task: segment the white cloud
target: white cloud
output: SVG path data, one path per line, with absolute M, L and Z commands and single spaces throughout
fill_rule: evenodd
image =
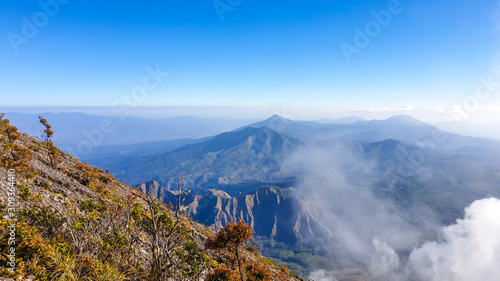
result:
M 402 110 L 414 110 L 414 109 L 411 105 L 407 104 L 403 106 L 399 109 Z
M 500 275 L 500 199 L 490 198 L 476 201 L 465 210 L 465 219 L 457 220 L 456 224 L 444 228 L 442 232 L 443 236 L 442 241 L 426 243 L 420 248 L 412 252 L 409 258 L 409 269 L 412 275 L 415 274 L 420 280 L 431 281 L 469 281 L 473 280 L 490 281 L 497 281 Z
M 397 270 L 399 266 L 399 257 L 391 246 L 384 241 L 377 239 L 379 238 L 374 238 L 373 243 L 375 251 L 372 256 L 370 266 L 370 272 L 376 276 L 380 277 Z
M 308 279 L 316 281 L 337 281 L 337 279 L 335 279 L 334 274 L 333 272 L 329 272 L 324 270 L 317 270 L 310 274 L 309 278 Z

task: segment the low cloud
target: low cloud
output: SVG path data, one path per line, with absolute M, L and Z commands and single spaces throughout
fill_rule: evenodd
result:
M 478 200 L 465 209 L 464 218 L 457 220 L 455 224 L 439 229 L 432 218 L 419 216 L 419 220 L 427 220 L 425 230 L 409 222 L 400 209 L 387 200 L 379 198 L 370 191 L 370 179 L 373 175 L 373 164 L 359 159 L 350 152 L 350 148 L 332 140 L 320 145 L 307 145 L 297 150 L 287 161 L 287 168 L 298 176 L 298 182 L 295 188 L 299 197 L 303 200 L 311 202 L 329 214 L 321 221 L 330 229 L 333 236 L 327 244 L 335 246 L 336 254 L 354 261 L 374 280 L 399 281 L 497 281 L 500 274 L 500 200 L 493 198 Z M 317 281 L 335 281 L 340 276 L 338 271 L 319 270 L 312 273 L 308 278 Z M 439 233 L 437 241 L 422 244 L 425 237 L 433 233 Z
M 375 251 L 371 257 L 370 270 L 373 275 L 377 277 L 388 277 L 385 275 L 390 275 L 398 270 L 399 264 L 399 258 L 397 254 L 391 246 L 384 241 L 374 238 L 373 240 L 373 244 Z
M 309 278 L 308 278 L 309 280 L 320 281 L 337 281 L 337 279 L 333 276 L 335 275 L 334 272 L 322 270 L 317 270 L 310 274 Z
M 500 199 L 490 198 L 473 202 L 470 206 L 465 209 L 465 215 L 464 219 L 457 220 L 456 224 L 447 227 L 442 230 L 442 241 L 426 243 L 420 248 L 412 252 L 409 258 L 408 269 L 411 275 L 416 276 L 418 281 L 469 281 L 473 280 L 490 281 L 497 281 L 500 275 Z
M 408 111 L 406 110 L 410 111 L 408 110 L 414 110 L 414 108 L 410 105 L 408 104 L 403 106 L 399 109 L 401 110 Z
M 398 256 L 389 244 L 376 238 L 372 241 L 375 249 L 372 255 L 370 267 L 370 275 L 376 280 L 401 281 L 470 281 L 474 280 L 489 281 L 498 281 L 500 273 L 500 200 L 495 198 L 489 198 L 476 201 L 466 208 L 464 219 L 459 219 L 455 224 L 445 227 L 441 231 L 442 238 L 438 241 L 429 242 L 413 250 L 409 256 L 407 263 L 401 264 Z M 316 281 L 336 281 L 334 272 L 319 270 L 312 273 L 309 278 Z
M 287 168 L 296 175 L 298 180 L 295 189 L 298 197 L 305 201 L 311 202 L 326 213 L 321 217 L 320 223 L 330 231 L 333 235 L 326 244 L 332 248 L 334 254 L 348 260 L 355 261 L 356 267 L 361 267 L 373 271 L 373 275 L 382 277 L 390 276 L 399 264 L 398 251 L 411 251 L 421 240 L 421 230 L 415 225 L 408 223 L 406 219 L 400 216 L 403 212 L 396 206 L 386 199 L 378 198 L 372 193 L 371 186 L 376 173 L 374 169 L 375 163 L 360 159 L 351 152 L 352 148 L 339 141 L 331 140 L 320 145 L 311 144 L 300 148 L 286 161 Z M 327 271 L 317 271 L 312 274 L 309 279 L 330 281 L 334 280 L 335 273 Z M 319 247 L 324 248 L 324 244 L 320 243 Z

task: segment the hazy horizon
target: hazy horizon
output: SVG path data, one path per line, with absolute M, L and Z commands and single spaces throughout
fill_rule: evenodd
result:
M 290 120 L 301 121 L 320 121 L 323 119 L 339 119 L 349 117 L 359 117 L 365 120 L 383 120 L 396 115 L 407 115 L 451 133 L 462 135 L 500 140 L 500 132 L 491 129 L 492 127 L 500 126 L 500 120 L 489 119 L 489 122 L 473 116 L 466 120 L 458 119 L 446 119 L 437 110 L 419 111 L 404 109 L 397 110 L 363 111 L 334 112 L 315 110 L 293 107 L 222 107 L 146 107 L 128 108 L 130 110 L 126 116 L 143 118 L 148 119 L 156 119 L 186 116 L 207 119 L 216 119 L 247 120 L 251 122 L 267 119 L 273 115 L 279 115 Z M 108 116 L 123 117 L 123 111 L 118 110 L 108 107 L 2 107 L 0 111 L 7 113 L 39 114 L 44 113 L 81 113 L 98 116 Z

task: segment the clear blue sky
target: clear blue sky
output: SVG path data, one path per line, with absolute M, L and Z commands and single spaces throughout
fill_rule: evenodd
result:
M 361 108 L 371 111 L 398 109 L 405 104 L 417 110 L 432 110 L 462 102 L 467 96 L 473 94 L 480 76 L 489 76 L 499 53 L 498 1 L 445 0 L 441 1 L 402 0 L 398 7 L 399 13 L 391 15 L 391 21 L 377 31 L 369 44 L 351 56 L 349 64 L 339 46 L 343 42 L 354 45 L 355 27 L 363 29 L 374 19 L 371 13 L 389 9 L 390 1 L 328 1 L 310 0 L 306 1 L 220 0 L 220 3 L 238 4 L 220 18 L 212 0 L 110 1 L 60 0 L 58 10 L 32 38 L 22 37 L 23 17 L 32 23 L 37 12 L 39 22 L 45 20 L 39 13 L 44 11 L 37 1 L 1 0 L 0 7 L 0 88 L 2 106 L 110 106 L 123 95 L 129 95 L 134 87 L 140 86 L 149 66 L 171 73 L 158 87 L 150 91 L 138 106 L 302 106 L 348 113 Z M 500 98 L 494 95 L 481 105 L 500 108 Z M 15 47 L 11 44 L 13 33 L 27 40 Z

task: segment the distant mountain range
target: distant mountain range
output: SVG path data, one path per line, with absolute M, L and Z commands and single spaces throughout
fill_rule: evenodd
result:
M 386 147 L 384 158 L 378 161 L 398 160 L 395 153 L 409 153 L 413 150 L 419 152 L 428 149 L 434 150 L 430 158 L 437 157 L 439 153 L 476 154 L 487 151 L 498 151 L 499 141 L 461 136 L 445 132 L 405 115 L 391 117 L 386 120 L 358 121 L 348 124 L 325 124 L 308 121 L 292 121 L 276 115 L 263 121 L 247 125 L 231 131 L 214 136 L 201 139 L 183 139 L 172 141 L 155 142 L 121 146 L 108 146 L 100 148 L 83 159 L 90 163 L 110 169 L 116 176 L 133 185 L 148 181 L 154 180 L 169 189 L 176 176 L 184 171 L 190 187 L 202 188 L 206 185 L 239 185 L 252 182 L 277 183 L 292 181 L 294 177 L 284 162 L 299 147 L 312 144 L 324 147 L 331 147 L 337 145 L 351 147 L 361 157 L 364 151 L 356 151 L 356 147 L 370 147 L 384 141 L 391 140 L 391 145 L 402 149 L 392 150 Z M 435 135 L 439 135 L 439 140 L 432 140 Z
M 95 146 L 118 145 L 124 145 L 147 142 L 173 140 L 191 138 L 202 138 L 207 136 L 211 136 L 234 129 L 250 122 L 249 120 L 212 119 L 206 119 L 189 116 L 184 116 L 156 119 L 149 119 L 129 116 L 127 117 L 115 117 L 90 115 L 82 113 L 49 113 L 31 114 L 7 112 L 5 117 L 10 119 L 12 124 L 18 126 L 20 130 L 28 133 L 33 136 L 39 136 L 41 127 L 38 124 L 38 116 L 41 115 L 49 121 L 56 133 L 54 136 L 54 142 L 62 148 L 69 147 L 75 148 L 80 141 L 93 138 L 98 139 L 95 132 L 100 129 L 104 136 L 101 141 L 96 141 Z M 106 122 L 106 127 L 112 128 L 109 130 L 101 130 L 101 122 Z
M 110 171 L 119 179 L 167 203 L 174 203 L 178 199 L 175 192 L 178 175 L 184 174 L 185 189 L 192 191 L 183 203 L 188 207 L 186 212 L 195 220 L 217 229 L 232 221 L 243 219 L 254 228 L 257 236 L 266 239 L 264 245 L 273 245 L 277 241 L 296 250 L 304 247 L 322 241 L 333 248 L 312 254 L 314 259 L 325 258 L 339 262 L 338 266 L 347 259 L 363 267 L 367 254 L 364 249 L 371 249 L 374 237 L 388 242 L 402 256 L 421 242 L 437 239 L 439 225 L 453 223 L 463 212 L 463 208 L 475 200 L 491 196 L 500 197 L 500 166 L 500 141 L 451 134 L 406 115 L 394 116 L 385 120 L 366 121 L 358 118 L 349 118 L 341 120 L 295 121 L 276 115 L 258 122 L 239 124 L 228 122 L 197 130 L 206 121 L 179 118 L 169 120 L 177 125 L 156 125 L 158 135 L 154 134 L 154 121 L 142 129 L 150 133 L 134 140 L 156 138 L 154 142 L 138 142 L 133 144 L 96 146 L 90 153 L 81 156 L 84 161 Z M 110 140 L 127 138 L 126 127 L 136 135 L 142 123 L 131 119 L 110 135 Z M 285 259 L 278 253 L 274 258 L 307 267 L 305 257 Z M 176 134 L 183 137 L 176 139 L 165 138 Z M 341 262 L 337 259 L 339 251 L 343 252 Z M 262 251 L 271 254 L 269 246 Z M 183 122 L 191 120 L 195 125 Z M 351 258 L 345 253 L 354 253 Z

